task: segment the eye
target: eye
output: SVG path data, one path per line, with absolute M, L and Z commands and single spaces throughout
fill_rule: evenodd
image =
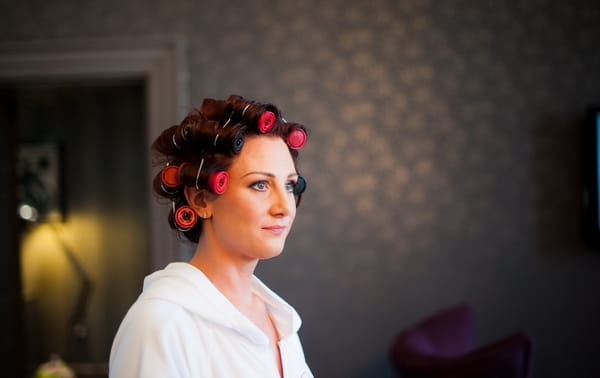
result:
M 297 182 L 298 181 L 292 180 L 291 180 L 287 182 L 285 186 L 285 190 L 290 193 L 293 193 L 295 188 L 296 188 Z
M 258 191 L 264 191 L 267 189 L 268 185 L 267 181 L 263 180 L 258 181 L 254 182 L 249 186 L 252 188 Z

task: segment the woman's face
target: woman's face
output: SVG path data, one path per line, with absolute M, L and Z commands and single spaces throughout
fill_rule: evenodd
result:
M 298 176 L 291 156 L 287 146 L 281 138 L 269 136 L 256 136 L 247 138 L 241 152 L 236 157 L 228 170 L 229 182 L 227 191 L 208 204 L 212 217 L 205 224 L 204 235 L 212 240 L 212 245 L 228 255 L 250 260 L 270 258 L 280 254 L 295 217 L 296 209 L 293 191 Z

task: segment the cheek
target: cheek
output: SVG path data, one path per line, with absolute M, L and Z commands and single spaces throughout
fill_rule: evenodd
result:
M 292 223 L 295 219 L 295 217 L 297 212 L 296 201 L 293 195 L 288 206 L 289 208 L 289 212 L 288 214 L 291 219 Z
M 258 218 L 263 210 L 261 207 L 262 203 L 248 196 L 237 196 L 223 199 L 224 201 L 214 210 L 218 211 L 222 218 L 227 218 L 229 223 L 237 223 L 242 224 L 252 220 Z

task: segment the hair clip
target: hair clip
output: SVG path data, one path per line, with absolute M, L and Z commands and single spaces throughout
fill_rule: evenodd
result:
M 180 206 L 174 213 L 174 221 L 178 230 L 184 232 L 188 231 L 193 228 L 197 220 L 197 215 L 195 211 L 191 207 L 187 206 Z
M 275 114 L 271 111 L 264 111 L 260 116 L 258 120 L 258 130 L 262 133 L 266 133 L 272 128 L 275 123 L 275 118 L 276 120 Z
M 307 138 L 306 133 L 302 128 L 297 127 L 292 130 L 288 135 L 286 139 L 286 141 L 289 147 L 295 150 L 301 149 L 304 145 L 306 141 Z
M 225 171 L 219 171 L 211 174 L 208 181 L 209 187 L 214 193 L 219 194 L 223 194 L 226 190 L 228 186 L 229 178 L 229 174 Z

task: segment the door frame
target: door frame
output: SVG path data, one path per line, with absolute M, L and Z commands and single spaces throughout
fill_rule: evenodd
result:
M 0 82 L 16 83 L 24 81 L 54 79 L 75 80 L 132 79 L 144 81 L 146 121 L 146 143 L 148 147 L 163 129 L 180 121 L 188 110 L 189 104 L 189 76 L 187 64 L 187 40 L 180 36 L 154 36 L 142 38 L 84 39 L 68 40 L 45 40 L 22 42 L 0 42 Z M 165 222 L 169 206 L 161 206 L 151 193 L 149 199 L 149 263 L 151 271 L 162 268 L 170 262 L 180 260 L 186 253 L 185 247 L 178 240 L 174 232 L 169 232 Z M 157 169 L 152 166 L 152 158 L 149 147 L 146 159 L 148 188 Z

